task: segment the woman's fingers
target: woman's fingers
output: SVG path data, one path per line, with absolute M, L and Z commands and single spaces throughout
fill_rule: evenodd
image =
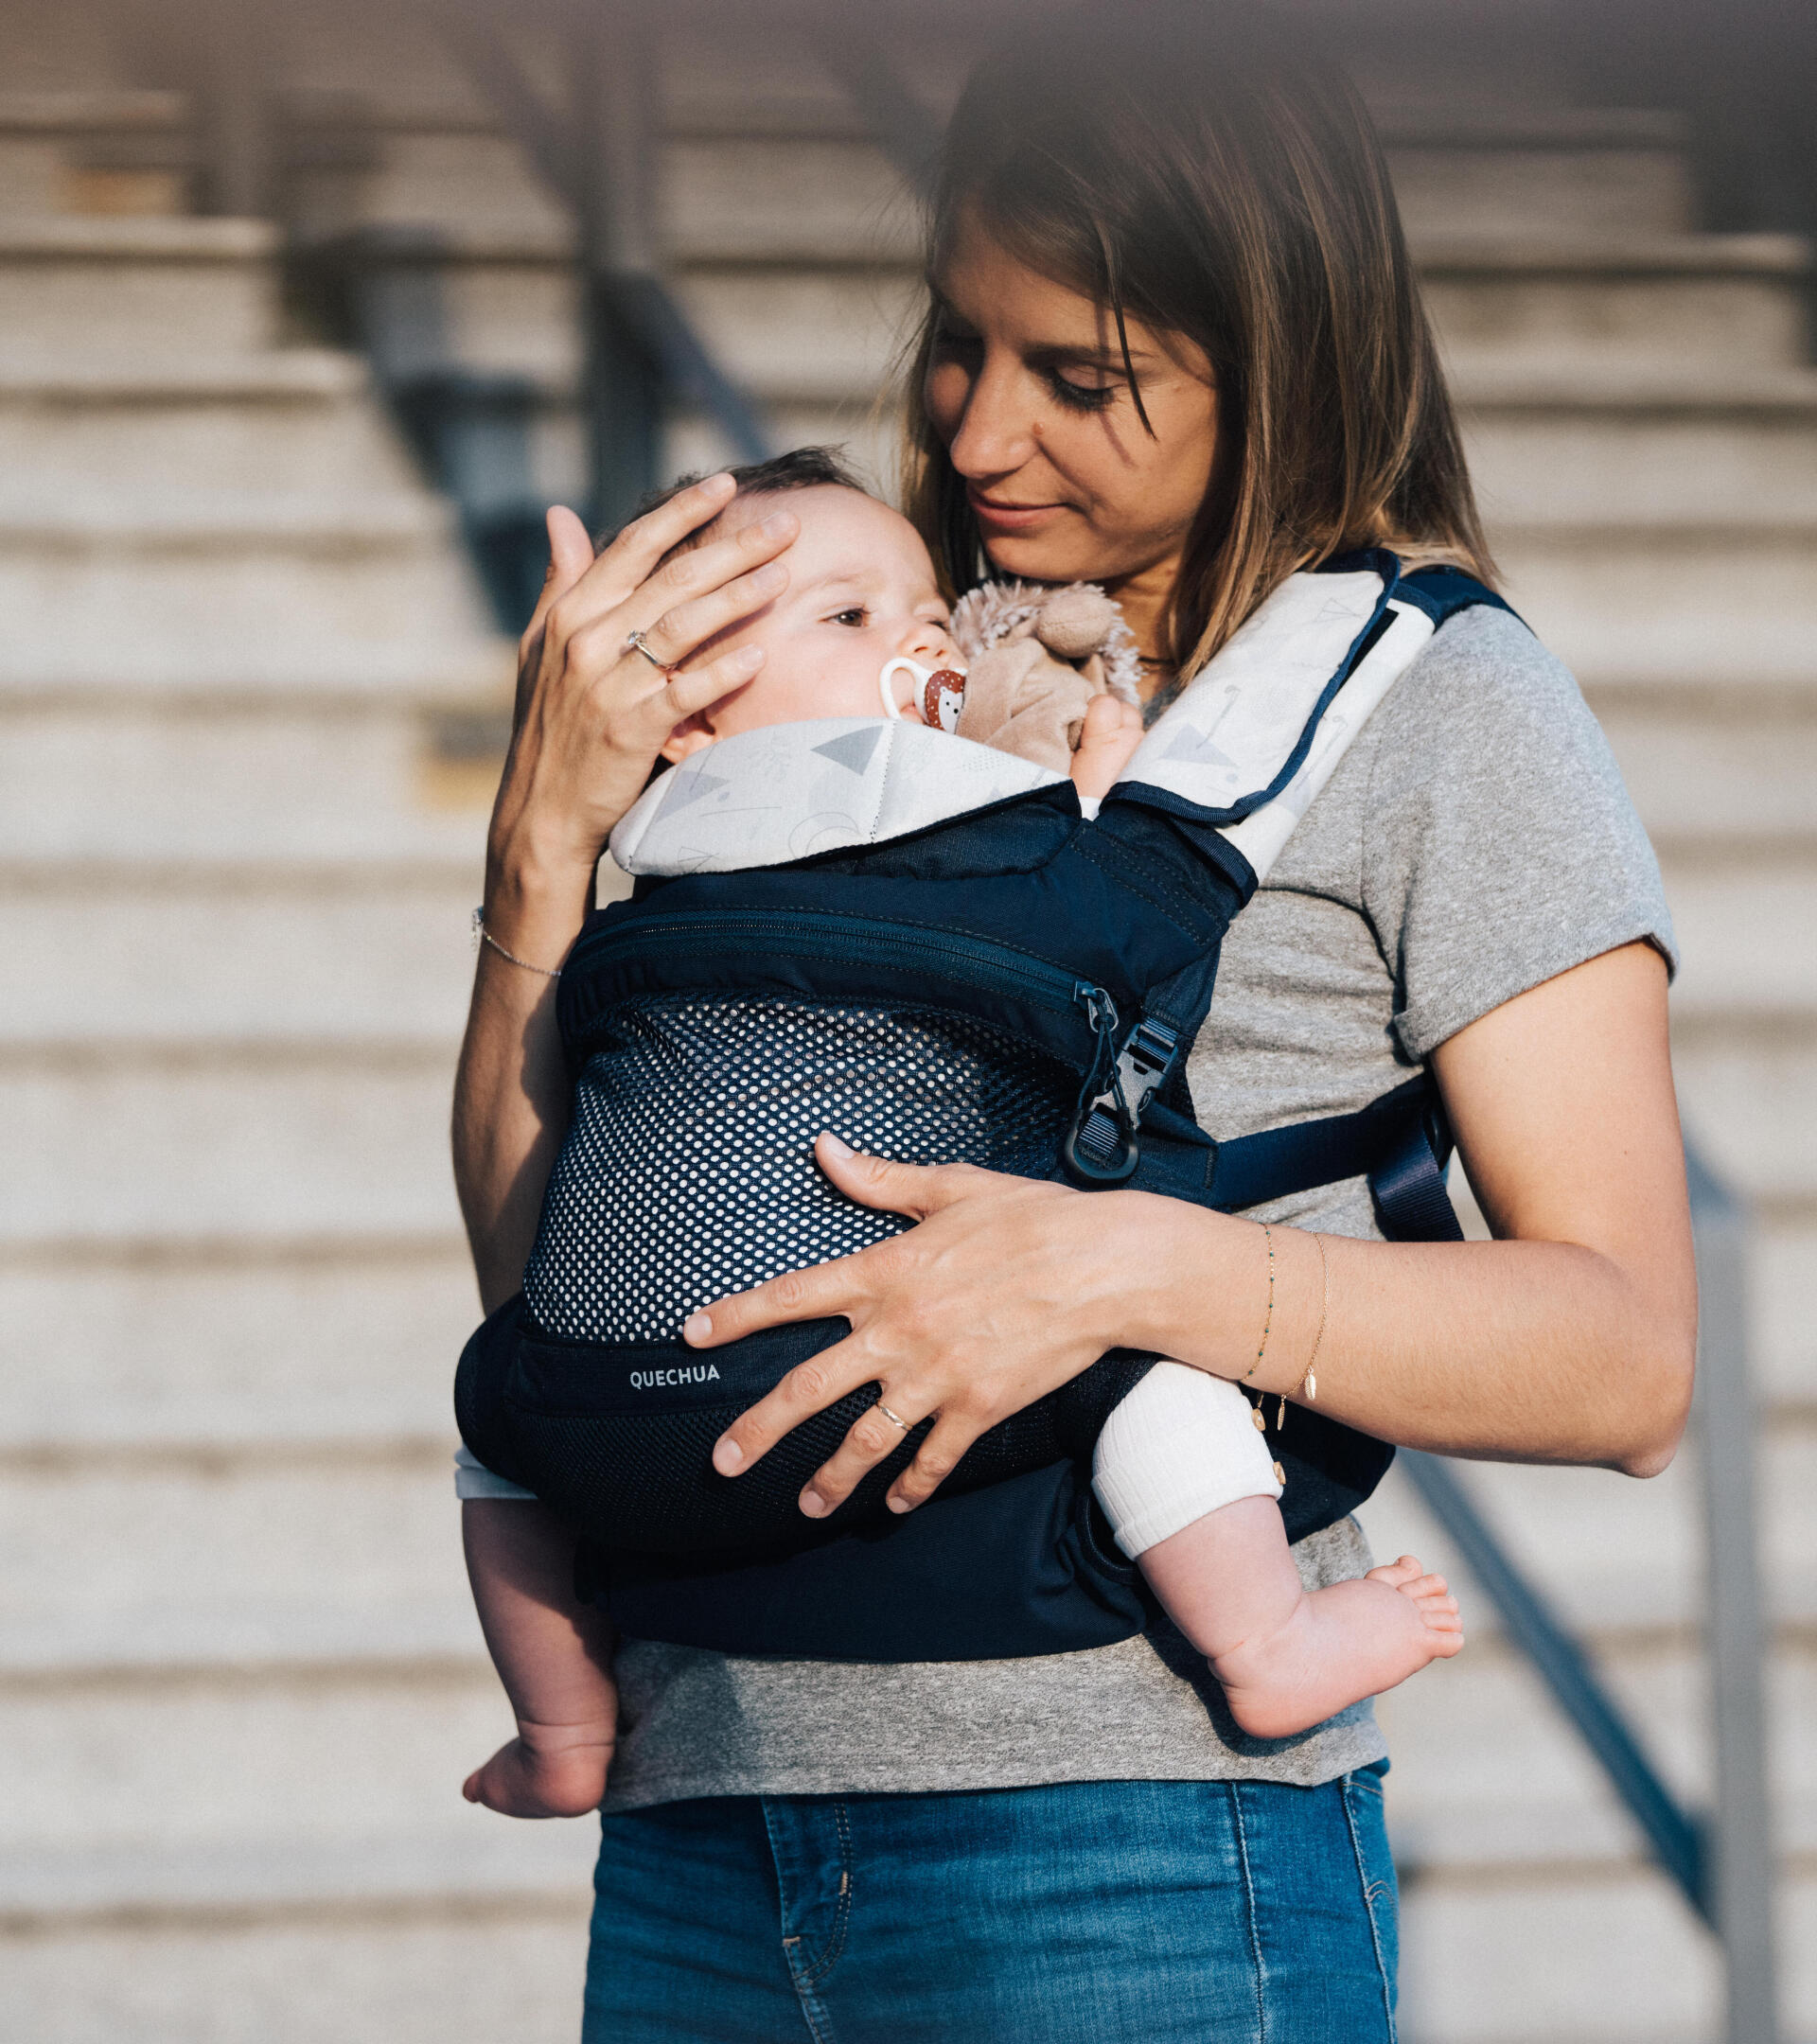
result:
M 835 1188 L 857 1203 L 875 1209 L 898 1213 L 918 1222 L 993 1183 L 1002 1183 L 1002 1176 L 965 1165 L 927 1166 L 910 1165 L 856 1151 L 830 1132 L 816 1139 L 816 1162 Z
M 728 477 L 726 489 L 714 489 L 711 478 L 625 529 L 549 612 L 548 631 L 562 645 L 597 622 L 609 620 L 614 651 L 632 628 L 649 630 L 675 603 L 705 592 L 771 558 L 791 544 L 799 530 L 799 519 L 783 509 L 663 561 L 662 555 L 725 508 L 732 493 Z
M 850 1336 L 795 1366 L 764 1398 L 739 1417 L 714 1446 L 713 1467 L 722 1475 L 733 1476 L 750 1466 L 797 1426 L 876 1377 L 876 1368 Z M 821 1316 L 811 1311 L 788 1317 L 810 1318 Z
M 551 607 L 582 578 L 594 563 L 594 552 L 584 522 L 568 506 L 550 506 L 544 517 L 551 557 L 538 603 L 520 639 L 520 652 L 526 656 L 539 636 Z
M 890 1399 L 888 1392 L 854 1423 L 837 1453 L 810 1479 L 800 1497 L 801 1509 L 810 1518 L 821 1518 L 844 1501 L 871 1469 L 898 1450 L 922 1420 L 929 1416 L 905 1398 L 902 1405 Z
M 644 633 L 644 644 L 666 666 L 681 665 L 697 650 L 731 626 L 748 621 L 780 595 L 789 584 L 788 570 L 779 562 L 772 561 L 665 610 Z
M 546 620 L 553 606 L 579 582 L 593 563 L 594 554 L 586 527 L 577 515 L 566 506 L 556 505 L 548 509 L 545 520 L 550 550 L 550 561 L 538 603 L 519 643 L 520 661 L 515 716 L 520 721 L 539 661 Z
M 708 477 L 626 525 L 599 554 L 593 571 L 600 591 L 617 588 L 619 602 L 651 576 L 664 554 L 724 510 L 735 495 L 736 485 L 730 472 L 722 471 Z

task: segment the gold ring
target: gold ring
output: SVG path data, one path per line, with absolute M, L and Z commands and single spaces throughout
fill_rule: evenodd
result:
M 911 1431 L 911 1425 L 897 1415 L 879 1399 L 873 1408 L 906 1436 Z
M 633 629 L 627 636 L 625 649 L 637 651 L 661 672 L 668 673 L 667 667 L 649 648 L 645 643 L 645 635 L 642 629 Z

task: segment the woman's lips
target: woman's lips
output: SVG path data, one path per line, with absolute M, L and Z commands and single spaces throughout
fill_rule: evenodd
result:
M 1031 531 L 1067 508 L 1060 503 L 1016 503 L 997 501 L 969 488 L 967 494 L 968 502 L 981 524 L 1006 534 Z

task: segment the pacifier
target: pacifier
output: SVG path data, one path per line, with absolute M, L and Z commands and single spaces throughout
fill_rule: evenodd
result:
M 950 733 L 955 732 L 965 688 L 965 673 L 949 667 L 931 669 L 905 656 L 887 661 L 879 674 L 879 690 L 886 717 L 898 721 L 910 707 L 925 724 Z M 905 690 L 897 680 L 898 671 L 906 671 L 909 678 Z

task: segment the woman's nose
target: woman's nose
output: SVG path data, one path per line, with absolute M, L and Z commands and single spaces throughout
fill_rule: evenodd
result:
M 1031 458 L 1037 449 L 1020 362 L 994 358 L 988 353 L 968 393 L 958 429 L 947 450 L 955 470 L 971 481 L 983 481 L 1014 473 Z

